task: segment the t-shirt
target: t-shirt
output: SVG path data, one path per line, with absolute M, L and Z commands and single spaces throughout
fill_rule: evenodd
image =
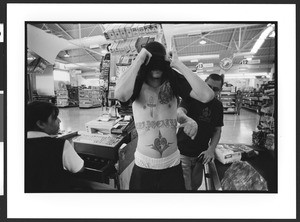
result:
M 208 148 L 208 145 L 215 127 L 219 127 L 223 126 L 223 105 L 219 100 L 215 98 L 211 101 L 207 103 L 203 103 L 196 100 L 190 97 L 181 101 L 180 107 L 187 109 L 187 116 L 193 119 L 197 122 L 198 126 L 198 132 L 196 136 L 193 141 L 188 135 L 184 134 L 183 128 L 180 128 L 177 134 L 177 138 L 179 150 L 180 150 L 181 154 L 192 157 L 198 156 L 200 153 Z

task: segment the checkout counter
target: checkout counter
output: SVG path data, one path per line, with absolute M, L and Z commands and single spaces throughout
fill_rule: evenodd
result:
M 131 142 L 136 136 L 133 119 L 129 116 L 126 116 L 122 118 L 112 117 L 108 115 L 103 115 L 96 119 L 88 122 L 85 125 L 86 130 L 84 131 L 73 132 L 66 135 L 60 135 L 59 137 L 69 140 L 78 154 L 85 162 L 85 168 L 83 172 L 72 175 L 72 181 L 78 189 L 77 191 L 87 192 L 91 191 L 112 190 L 121 190 L 121 186 L 125 187 L 120 182 L 120 174 L 119 166 L 125 166 L 118 160 L 125 161 L 124 153 L 120 154 L 119 152 L 125 147 L 131 144 Z
M 225 163 L 221 158 L 216 158 L 215 161 L 206 165 L 204 171 L 204 176 L 205 188 L 206 190 L 216 192 L 216 191 L 229 192 L 262 192 L 277 193 L 277 167 L 275 157 L 273 151 L 265 149 L 260 149 L 247 145 L 252 151 L 248 152 L 242 152 L 239 160 L 234 160 L 236 161 Z M 218 144 L 222 146 L 228 146 L 235 147 L 246 146 L 243 144 Z
M 75 176 L 77 181 L 82 185 L 82 192 L 90 191 L 97 192 L 104 190 L 113 190 L 120 191 L 129 189 L 129 182 L 134 162 L 134 154 L 137 144 L 137 135 L 132 118 L 113 118 L 102 116 L 97 119 L 86 123 L 86 131 L 73 134 L 70 140 L 76 151 L 85 162 L 85 171 Z M 277 168 L 275 158 L 269 150 L 258 150 L 250 146 L 241 144 L 220 144 L 217 146 L 229 147 L 236 149 L 244 148 L 241 152 L 235 152 L 235 154 L 225 154 L 226 158 L 230 157 L 227 162 L 224 159 L 216 158 L 215 161 L 204 166 L 203 182 L 205 190 L 216 192 L 236 191 L 240 192 L 249 191 L 260 192 L 258 191 L 277 192 Z

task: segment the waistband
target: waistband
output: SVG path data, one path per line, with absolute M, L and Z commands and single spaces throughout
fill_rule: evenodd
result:
M 162 158 L 152 158 L 144 155 L 137 150 L 136 150 L 134 155 L 135 157 L 135 164 L 140 167 L 144 168 L 153 169 L 164 169 L 172 167 L 178 165 L 180 162 L 180 151 L 178 150 L 176 151 L 172 154 L 166 157 Z

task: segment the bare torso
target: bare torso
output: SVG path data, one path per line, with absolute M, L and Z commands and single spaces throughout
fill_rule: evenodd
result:
M 168 82 L 166 82 L 156 88 L 152 87 L 144 83 L 139 96 L 132 104 L 135 124 L 138 135 L 138 139 L 137 150 L 141 153 L 149 157 L 156 158 L 160 158 L 169 156 L 177 150 L 176 128 L 177 124 L 177 99 L 173 96 L 172 91 Z

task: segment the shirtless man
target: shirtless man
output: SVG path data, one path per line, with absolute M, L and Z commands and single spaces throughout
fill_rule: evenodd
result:
M 130 190 L 149 191 L 161 191 L 165 190 L 178 191 L 184 190 L 185 188 L 180 160 L 180 154 L 177 145 L 176 131 L 177 127 L 177 109 L 179 96 L 183 98 L 190 96 L 202 102 L 207 102 L 214 98 L 214 94 L 204 81 L 203 81 L 179 60 L 176 52 L 172 50 L 172 57 L 171 61 L 167 58 L 166 51 L 163 45 L 158 42 L 149 42 L 140 52 L 132 64 L 117 81 L 115 92 L 116 98 L 123 102 L 127 101 L 131 98 L 135 124 L 138 135 L 138 141 L 135 156 L 135 163 L 132 172 L 129 188 Z M 197 132 L 197 129 L 187 121 L 182 126 L 187 134 L 193 138 Z M 173 69 L 179 70 L 179 73 Z

